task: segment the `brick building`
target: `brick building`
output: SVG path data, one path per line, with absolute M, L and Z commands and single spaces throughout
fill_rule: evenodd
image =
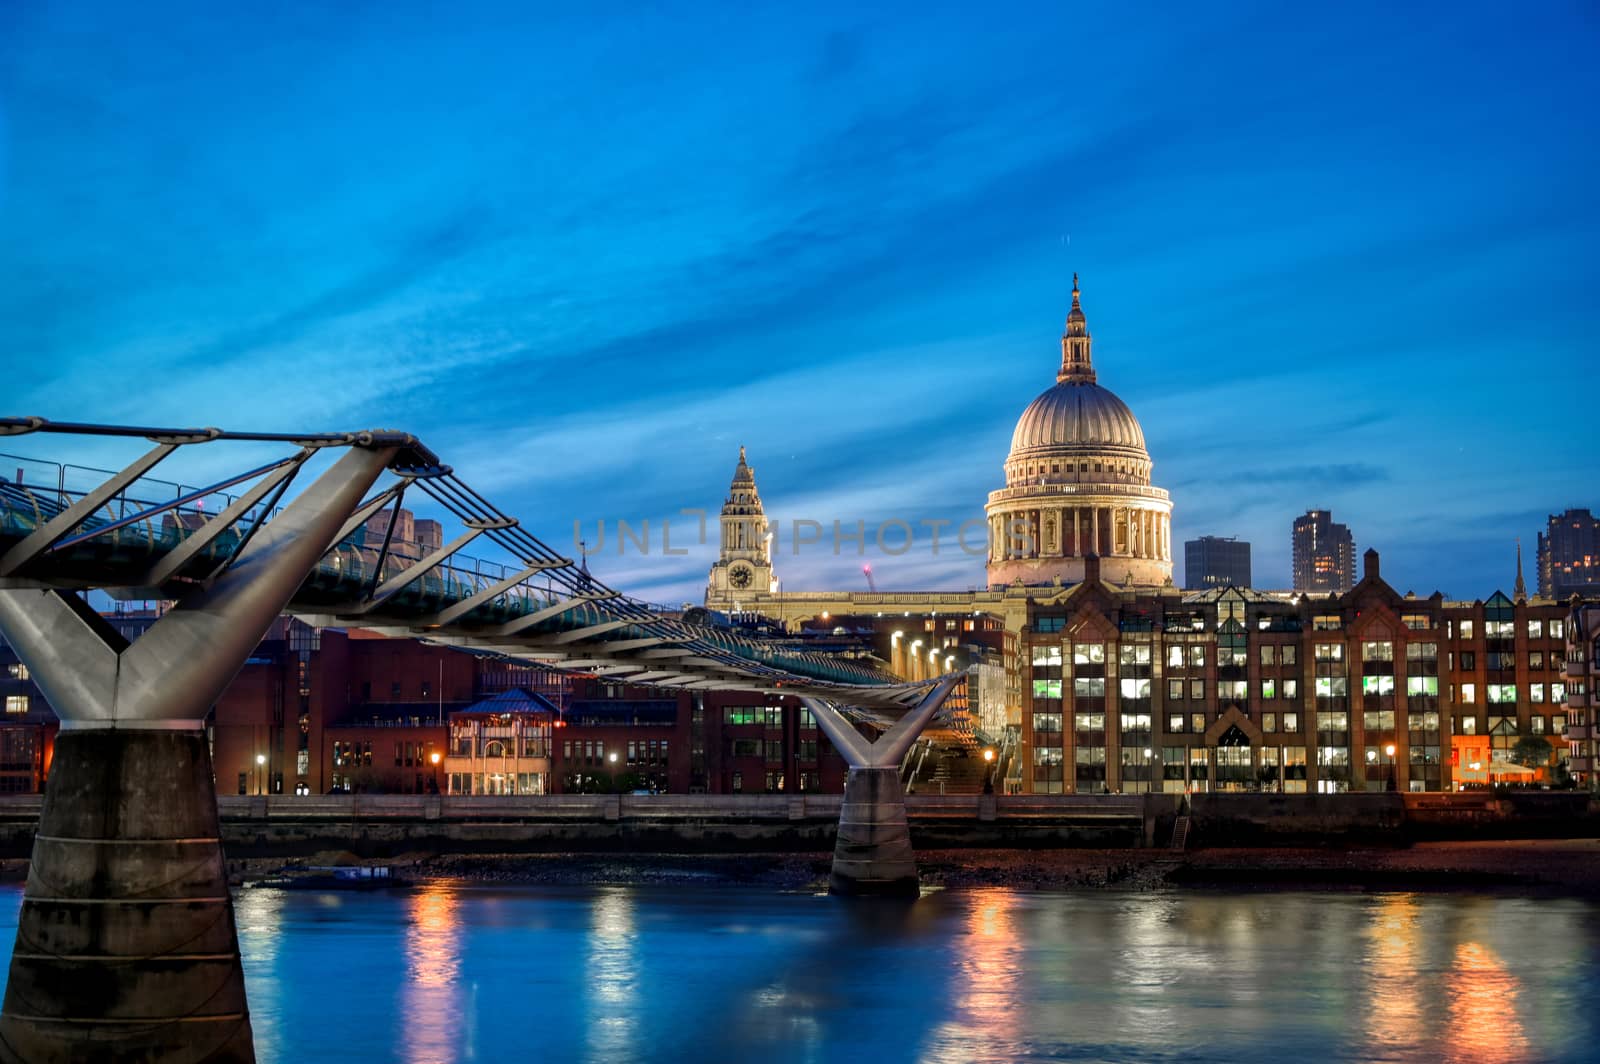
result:
M 1506 776 L 1519 776 L 1508 755 L 1523 736 L 1560 736 L 1567 727 L 1562 663 L 1568 607 L 1551 601 L 1514 602 L 1498 592 L 1485 602 L 1459 603 L 1400 594 L 1381 579 L 1377 552 L 1367 551 L 1364 578 L 1344 595 L 1290 597 L 1233 589 L 1195 593 L 1122 589 L 1103 582 L 1094 566 L 1085 582 L 1033 601 L 1023 635 L 1028 699 L 1022 732 L 1024 788 L 1041 793 L 1268 789 L 1289 792 L 1453 789 L 1457 736 L 1472 750 L 1482 745 Z

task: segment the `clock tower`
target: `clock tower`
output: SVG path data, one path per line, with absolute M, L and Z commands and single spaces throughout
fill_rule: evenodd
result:
M 705 605 L 711 609 L 734 610 L 751 607 L 757 597 L 772 592 L 775 588 L 771 561 L 767 522 L 751 468 L 746 461 L 745 447 L 741 446 L 729 493 L 720 515 L 720 556 L 710 570 Z

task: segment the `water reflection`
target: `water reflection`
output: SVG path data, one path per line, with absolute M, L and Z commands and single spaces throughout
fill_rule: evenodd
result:
M 1367 1010 L 1367 1040 L 1376 1051 L 1374 1055 L 1387 1057 L 1416 1050 L 1428 1040 L 1420 997 L 1425 991 L 1419 937 L 1419 901 L 1415 895 L 1397 894 L 1384 897 L 1377 905 L 1371 922 L 1366 929 L 1369 1003 Z
M 952 961 L 953 973 L 949 991 L 952 1015 L 932 1032 L 923 1059 L 931 1064 L 963 1064 L 980 1059 L 1010 1060 L 1017 1056 L 1015 1041 L 1022 1025 L 1026 987 L 1021 961 L 1025 945 L 1015 918 L 1020 901 L 1016 893 L 1003 889 L 972 891 Z
M 636 995 L 639 977 L 634 955 L 634 901 L 631 888 L 605 888 L 594 901 L 589 935 L 586 966 L 583 973 L 588 993 L 587 1059 L 600 1064 L 613 1064 L 634 1054 Z
M 1600 905 L 1573 900 L 1421 895 L 1368 896 L 1306 893 L 1043 894 L 997 890 L 940 893 L 902 904 L 715 888 L 499 889 L 434 885 L 409 893 L 338 894 L 243 892 L 236 906 L 261 1064 L 307 1064 L 334 1060 L 640 1062 L 754 1061 L 789 1064 L 1042 1060 L 1148 1060 L 1276 1064 L 1282 1061 L 1589 1061 L 1600 1030 Z M 0 942 L 14 936 L 18 889 L 0 907 Z
M 452 887 L 427 883 L 409 895 L 406 941 L 406 979 L 402 988 L 396 1044 L 404 1049 L 405 1059 L 413 1064 L 436 1064 L 473 1056 L 463 1020 L 459 915 L 459 899 Z
M 1450 1026 L 1444 1041 L 1446 1059 L 1464 1064 L 1508 1064 L 1533 1058 L 1529 1041 L 1517 1013 L 1520 983 L 1491 948 L 1479 942 L 1470 941 L 1459 944 L 1455 950 L 1454 965 L 1447 978 Z
M 285 1007 L 282 981 L 276 977 L 280 956 L 280 937 L 277 931 L 284 904 L 284 893 L 276 890 L 252 889 L 235 893 L 234 912 L 242 962 L 247 981 L 246 988 L 258 1058 L 264 1060 L 282 1059 L 285 1055 L 280 1043 Z

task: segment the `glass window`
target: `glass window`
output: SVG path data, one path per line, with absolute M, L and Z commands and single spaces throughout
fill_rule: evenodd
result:
M 1167 696 L 1169 700 L 1176 701 L 1183 699 L 1184 685 L 1184 681 L 1180 679 L 1172 679 L 1168 681 L 1168 691 Z
M 1566 689 L 1564 683 L 1551 683 L 1550 688 L 1549 701 L 1553 703 L 1562 703 L 1566 701 Z
M 1151 698 L 1151 681 L 1147 679 L 1121 679 L 1120 684 L 1120 697 L 1125 700 L 1146 699 Z
M 1289 643 L 1280 647 L 1280 660 L 1282 665 L 1287 666 L 1291 666 L 1297 664 L 1297 646 Z
M 1282 682 L 1282 697 L 1285 699 L 1298 699 L 1298 679 L 1284 679 Z
M 1103 664 L 1105 660 L 1105 645 L 1100 643 L 1091 644 L 1076 644 L 1073 651 L 1075 664 Z
M 1276 647 L 1271 644 L 1265 644 L 1260 647 L 1260 665 L 1269 667 L 1274 665 L 1276 660 Z
M 1074 696 L 1079 697 L 1105 697 L 1105 679 L 1101 677 L 1079 677 L 1074 679 Z
M 1393 661 L 1393 643 L 1388 641 L 1372 641 L 1362 643 L 1363 661 Z
M 5 699 L 5 713 L 10 714 L 25 714 L 29 711 L 30 703 L 30 695 L 7 695 Z
M 1168 715 L 1167 731 L 1174 734 L 1184 732 L 1185 728 L 1186 718 L 1184 714 L 1180 713 L 1176 713 Z
M 1344 645 L 1337 643 L 1317 643 L 1314 648 L 1316 661 L 1338 661 L 1343 659 Z
M 1564 621 L 1557 619 L 1549 621 L 1547 626 L 1548 632 L 1548 637 L 1552 639 L 1564 639 Z
M 1434 676 L 1408 676 L 1407 681 L 1407 696 L 1438 696 L 1438 678 Z
M 1062 648 L 1058 646 L 1034 646 L 1032 650 L 1032 664 L 1039 666 L 1059 665 L 1063 664 Z
M 1204 701 L 1204 680 L 1195 679 L 1190 682 L 1190 700 Z
M 1261 698 L 1264 700 L 1269 700 L 1277 697 L 1276 682 L 1273 678 L 1269 678 L 1261 681 Z
M 1190 718 L 1191 730 L 1197 733 L 1204 732 L 1206 727 L 1206 717 L 1204 713 L 1191 713 Z
M 1205 667 L 1206 648 L 1202 645 L 1194 645 L 1189 648 L 1189 656 L 1190 666 L 1196 668 Z
M 1297 712 L 1287 712 L 1282 714 L 1283 730 L 1287 732 L 1298 732 L 1300 728 Z
M 1364 695 L 1392 695 L 1394 691 L 1395 679 L 1392 675 L 1378 675 L 1374 676 L 1362 676 L 1362 690 Z
M 1465 683 L 1461 685 L 1461 704 L 1470 705 L 1476 704 L 1476 685 L 1472 683 Z
M 1063 718 L 1061 713 L 1050 713 L 1034 712 L 1033 717 L 1034 733 L 1059 733 L 1062 729 Z
M 1487 684 L 1487 701 L 1491 704 L 1514 704 L 1517 700 L 1516 684 Z
M 1526 628 L 1527 634 L 1530 639 L 1539 639 L 1543 638 L 1543 621 L 1539 619 L 1531 619 L 1526 622 Z
M 1469 639 L 1473 638 L 1474 632 L 1474 622 L 1470 619 L 1465 619 L 1460 622 L 1460 637 L 1463 639 Z
M 1530 702 L 1534 704 L 1542 704 L 1545 700 L 1545 686 L 1542 684 L 1531 684 L 1529 690 Z
M 1277 713 L 1269 713 L 1262 714 L 1262 725 L 1263 731 L 1270 732 L 1277 732 Z
M 1414 642 L 1407 645 L 1406 657 L 1408 661 L 1437 660 L 1437 644 L 1430 642 Z
M 1529 654 L 1529 668 L 1533 670 L 1543 670 L 1545 666 L 1545 654 L 1541 651 L 1531 651 Z
M 1123 665 L 1151 665 L 1151 646 L 1143 644 L 1136 644 L 1119 647 L 1119 662 Z
M 1170 645 L 1168 648 L 1167 663 L 1169 668 L 1179 669 L 1183 667 L 1185 658 L 1184 653 L 1184 647 L 1180 645 Z
M 1424 630 L 1432 627 L 1431 619 L 1428 614 L 1414 613 L 1407 613 L 1402 616 L 1402 621 L 1409 630 Z
M 1034 679 L 1033 684 L 1033 694 L 1035 698 L 1043 698 L 1058 699 L 1062 698 L 1063 683 L 1062 679 Z
M 1219 702 L 1224 701 L 1243 701 L 1246 697 L 1246 681 L 1219 681 L 1217 685 L 1217 694 Z

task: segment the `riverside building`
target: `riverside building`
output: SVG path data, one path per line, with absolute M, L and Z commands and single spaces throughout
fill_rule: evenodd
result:
M 1526 769 L 1510 756 L 1526 736 L 1561 738 L 1568 726 L 1563 665 L 1568 607 L 1551 599 L 1495 594 L 1483 602 L 1454 602 L 1400 593 L 1382 579 L 1378 553 L 1369 549 L 1360 581 L 1355 580 L 1354 537 L 1325 510 L 1295 520 L 1295 594 L 1250 590 L 1248 578 L 1186 592 L 1171 584 L 1170 499 L 1153 481 L 1142 429 L 1127 405 L 1098 383 L 1076 279 L 1055 383 L 1022 411 L 1004 464 L 1005 486 L 988 496 L 987 585 L 970 591 L 783 591 L 774 573 L 754 472 L 742 448 L 723 515 L 722 550 L 707 579 L 707 607 L 757 613 L 794 629 L 835 623 L 879 626 L 881 656 L 898 675 L 922 680 L 967 662 L 993 662 L 1000 682 L 969 692 L 977 725 L 971 740 L 999 748 L 996 788 L 1041 793 L 1246 790 L 1306 793 L 1370 790 L 1432 791 L 1545 778 L 1553 766 Z

